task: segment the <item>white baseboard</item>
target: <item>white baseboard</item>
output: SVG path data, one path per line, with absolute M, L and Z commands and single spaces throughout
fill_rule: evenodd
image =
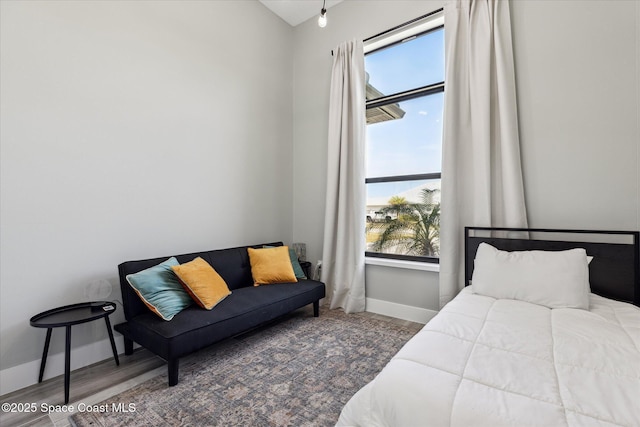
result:
M 404 320 L 425 324 L 438 313 L 437 311 L 411 306 L 380 300 L 370 298 L 366 298 L 366 311 L 369 312 L 393 317 Z
M 0 395 L 4 395 L 37 383 L 40 367 L 41 360 L 38 359 L 0 371 Z M 113 359 L 113 354 L 109 339 L 106 339 L 79 347 L 75 348 L 71 348 L 71 371 L 78 369 L 106 359 Z M 65 357 L 64 352 L 53 354 L 49 354 L 47 358 L 43 380 L 55 377 L 64 374 Z M 116 349 L 124 349 L 124 338 L 120 336 L 115 338 Z M 119 354 L 124 350 L 118 350 Z

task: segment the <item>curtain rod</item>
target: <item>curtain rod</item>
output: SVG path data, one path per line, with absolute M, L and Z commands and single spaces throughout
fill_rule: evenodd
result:
M 376 38 L 382 36 L 409 25 L 433 15 L 434 15 L 443 11 L 443 8 L 439 8 L 439 9 L 416 18 L 379 33 L 363 40 L 363 42 L 366 42 Z
M 441 12 L 443 11 L 443 7 L 438 9 L 431 12 L 408 21 L 389 29 L 382 32 L 369 37 L 363 40 L 363 42 L 366 42 L 376 38 L 387 34 L 407 26 Z M 335 51 L 331 50 L 332 57 Z

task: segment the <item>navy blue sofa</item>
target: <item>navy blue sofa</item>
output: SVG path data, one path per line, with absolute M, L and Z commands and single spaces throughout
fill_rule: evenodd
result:
M 156 265 L 166 260 L 169 256 L 151 259 L 125 262 L 119 265 L 119 276 L 126 322 L 115 325 L 114 329 L 124 336 L 126 356 L 133 354 L 133 341 L 167 361 L 169 387 L 178 384 L 179 358 L 215 343 L 247 331 L 309 304 L 313 304 L 314 316 L 319 316 L 319 300 L 325 297 L 325 283 L 313 280 L 300 280 L 296 283 L 273 284 L 254 287 L 247 247 L 260 248 L 264 246 L 282 246 L 279 242 L 178 255 L 174 255 L 180 263 L 188 262 L 197 257 L 202 257 L 223 277 L 232 293 L 209 311 L 194 304 L 176 315 L 171 321 L 165 321 L 148 309 L 126 280 L 126 276 Z

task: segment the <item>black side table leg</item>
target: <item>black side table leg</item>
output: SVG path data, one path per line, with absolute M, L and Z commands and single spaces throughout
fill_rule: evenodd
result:
M 65 354 L 65 374 L 64 381 L 65 401 L 66 405 L 69 401 L 69 396 L 70 374 L 70 353 L 71 331 L 71 325 L 66 326 L 66 331 Z
M 108 316 L 103 317 L 105 320 L 109 336 L 112 349 L 115 361 L 117 366 L 119 366 L 119 360 L 115 343 L 111 326 Z
M 39 383 L 42 382 L 44 370 L 45 369 L 46 361 L 48 353 L 52 331 L 52 328 L 47 328 L 47 332 L 45 342 L 40 369 L 38 381 Z

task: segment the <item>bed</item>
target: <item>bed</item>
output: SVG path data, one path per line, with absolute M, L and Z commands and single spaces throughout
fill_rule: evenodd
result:
M 569 230 L 516 229 L 467 227 L 465 231 L 466 287 L 396 354 L 376 378 L 356 393 L 343 408 L 337 426 L 613 426 L 640 426 L 640 245 L 638 232 L 612 232 Z

